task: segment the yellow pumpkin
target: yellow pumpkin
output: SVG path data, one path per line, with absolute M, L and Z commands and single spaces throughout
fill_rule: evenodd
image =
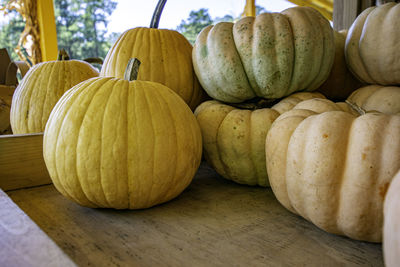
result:
M 383 211 L 383 202 L 387 187 L 400 166 L 400 139 L 398 135 L 400 128 L 400 116 L 386 114 L 375 112 L 359 116 L 343 111 L 341 106 L 337 106 L 336 110 L 326 111 L 314 108 L 308 109 L 302 101 L 294 109 L 283 114 L 274 121 L 267 135 L 266 142 L 266 160 L 269 179 L 271 187 L 279 202 L 289 210 L 303 217 L 327 232 L 346 236 L 355 239 L 381 243 L 382 235 Z
M 54 185 L 63 195 L 84 206 L 93 207 L 104 207 L 120 209 L 136 209 L 150 207 L 167 201 L 179 195 L 191 182 L 200 164 L 202 149 L 201 133 L 195 117 L 185 102 L 174 92 L 166 86 L 154 82 L 133 80 L 128 69 L 126 78 L 100 77 L 91 79 L 79 84 L 64 94 L 51 113 L 44 134 L 43 150 L 45 162 Z
M 245 17 L 235 23 L 223 22 L 208 26 L 201 31 L 196 40 L 193 50 L 193 63 L 196 74 L 208 95 L 217 100 L 232 103 L 239 103 L 257 96 L 269 99 L 278 99 L 299 91 L 314 91 L 326 80 L 330 72 L 334 58 L 334 40 L 333 31 L 327 20 L 317 11 L 308 7 L 295 7 L 284 10 L 280 13 L 264 13 L 255 17 Z
M 362 81 L 369 84 L 392 85 L 400 84 L 400 51 L 399 47 L 400 39 L 400 32 L 398 28 L 400 24 L 400 3 L 391 2 L 380 6 L 374 6 L 364 10 L 356 19 L 351 26 L 346 40 L 345 51 L 346 60 L 351 71 Z
M 329 76 L 325 82 L 316 90 L 325 95 L 328 99 L 336 101 L 342 101 L 346 99 L 352 92 L 359 88 L 363 85 L 349 70 L 346 63 L 345 58 L 344 50 L 346 37 L 347 35 L 347 30 L 340 31 L 334 31 L 335 43 L 335 53 L 334 62 Z
M 400 172 L 398 172 L 393 179 L 389 187 L 385 198 L 384 205 L 384 215 L 383 238 L 383 251 L 385 266 L 390 267 L 398 267 L 400 260 L 400 225 L 399 221 L 400 215 L 400 196 L 399 192 L 400 188 Z
M 11 108 L 10 121 L 13 133 L 16 134 L 43 132 L 50 113 L 52 109 L 62 95 L 69 89 L 75 85 L 90 78 L 98 76 L 98 72 L 93 66 L 86 62 L 79 60 L 70 60 L 64 57 L 66 52 L 60 51 L 59 59 L 55 61 L 50 61 L 37 64 L 30 68 L 15 90 L 12 100 Z
M 100 76 L 109 76 L 122 78 L 127 64 L 130 58 L 138 58 L 142 63 L 141 70 L 137 79 L 140 80 L 158 82 L 170 88 L 183 98 L 186 103 L 193 109 L 204 99 L 206 95 L 200 85 L 194 72 L 191 58 L 192 46 L 184 36 L 177 31 L 165 29 L 158 29 L 158 23 L 161 15 L 162 9 L 156 8 L 150 28 L 140 27 L 134 28 L 126 31 L 119 37 L 106 56 L 100 72 Z
M 369 85 L 358 89 L 349 96 L 347 100 L 348 101 L 358 106 L 366 111 L 377 111 L 388 114 L 396 114 L 400 113 L 400 87 L 394 86 Z
M 270 108 L 260 108 L 255 105 L 228 105 L 215 100 L 207 101 L 204 102 L 196 108 L 195 114 L 201 129 L 203 140 L 203 148 L 205 159 L 219 174 L 225 178 L 241 184 L 265 186 L 269 186 L 265 160 L 265 139 L 268 131 L 272 123 L 280 114 L 279 112 L 284 112 L 292 107 L 303 99 L 308 99 L 316 97 L 324 97 L 318 93 L 296 93 L 282 100 Z

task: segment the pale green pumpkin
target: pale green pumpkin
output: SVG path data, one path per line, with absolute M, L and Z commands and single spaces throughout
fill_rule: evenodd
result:
M 194 69 L 199 80 L 206 92 L 214 99 L 226 102 L 237 103 L 256 97 L 272 99 L 281 98 L 298 91 L 314 91 L 327 79 L 333 63 L 335 50 L 333 31 L 328 21 L 316 10 L 306 7 L 293 7 L 278 13 L 264 13 L 255 17 L 245 17 L 234 23 L 223 22 L 204 28 L 198 36 L 192 52 Z
M 196 108 L 195 114 L 200 126 L 202 134 L 204 155 L 206 160 L 219 174 L 225 178 L 241 184 L 265 186 L 269 186 L 265 160 L 265 139 L 269 129 L 274 120 L 282 113 L 290 109 L 302 100 L 318 97 L 323 98 L 320 93 L 301 92 L 292 95 L 282 100 L 270 108 L 248 104 L 230 105 L 214 100 L 204 102 Z

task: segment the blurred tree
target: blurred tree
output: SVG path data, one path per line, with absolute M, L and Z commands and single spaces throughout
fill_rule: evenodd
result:
M 202 8 L 197 11 L 191 11 L 188 19 L 182 20 L 180 25 L 177 26 L 177 31 L 183 34 L 193 46 L 197 37 L 201 30 L 209 25 L 224 21 L 227 22 L 233 22 L 240 18 L 230 15 L 226 15 L 222 17 L 217 17 L 214 19 L 212 19 L 208 12 L 208 9 Z M 257 15 L 263 12 L 266 12 L 266 8 L 256 5 L 256 13 Z
M 117 2 L 110 0 L 55 0 L 55 11 L 58 40 L 58 45 L 59 49 L 63 48 L 67 50 L 71 58 L 78 59 L 82 59 L 90 57 L 99 57 L 104 58 L 109 49 L 112 45 L 106 37 L 108 21 L 108 18 L 116 8 Z
M 198 34 L 201 30 L 207 26 L 212 24 L 213 22 L 209 14 L 208 13 L 208 9 L 202 8 L 197 11 L 191 11 L 187 20 L 182 20 L 180 25 L 178 25 L 177 30 L 181 33 L 188 39 L 191 44 L 195 44 L 194 43 Z

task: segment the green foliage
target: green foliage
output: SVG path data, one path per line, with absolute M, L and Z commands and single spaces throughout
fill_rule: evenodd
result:
M 203 8 L 196 11 L 191 11 L 187 20 L 182 20 L 180 25 L 177 27 L 177 31 L 181 33 L 188 39 L 190 43 L 194 44 L 195 41 L 198 34 L 201 30 L 207 26 L 212 24 L 213 22 L 209 14 L 208 13 L 208 9 Z
M 12 11 L 6 16 L 9 20 L 7 24 L 0 25 L 0 48 L 6 48 L 12 60 L 20 60 L 15 50 L 19 40 L 20 36 L 24 29 L 25 23 L 20 15 L 16 11 Z
M 90 57 L 99 57 L 104 58 L 111 46 L 110 39 L 106 38 L 108 18 L 116 8 L 117 2 L 110 0 L 55 0 L 55 11 L 58 42 L 58 49 L 64 48 L 69 54 L 72 59 L 82 59 Z
M 219 22 L 233 22 L 239 19 L 239 17 L 234 17 L 231 15 L 226 15 L 222 17 L 218 17 L 213 20 L 209 14 L 208 9 L 202 8 L 197 11 L 191 11 L 188 19 L 182 20 L 180 25 L 177 27 L 177 31 L 184 35 L 193 46 L 197 37 L 201 30 L 209 25 L 218 23 Z M 267 10 L 263 7 L 256 5 L 256 15 L 266 11 Z

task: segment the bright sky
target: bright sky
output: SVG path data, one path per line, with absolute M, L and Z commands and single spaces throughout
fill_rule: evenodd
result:
M 222 17 L 228 14 L 237 17 L 243 12 L 245 4 L 245 0 L 168 0 L 165 5 L 160 21 L 159 28 L 175 29 L 180 24 L 182 20 L 186 20 L 189 16 L 190 11 L 194 10 L 196 11 L 202 8 L 207 8 L 211 17 Z M 128 29 L 140 26 L 149 27 L 153 12 L 157 4 L 158 0 L 117 0 L 118 4 L 110 19 L 108 27 L 108 32 L 123 32 Z M 278 12 L 295 5 L 285 0 L 256 0 L 256 4 L 263 7 L 270 12 Z
M 222 17 L 227 14 L 237 18 L 244 10 L 245 0 L 168 0 L 165 5 L 161 18 L 159 28 L 175 29 L 180 24 L 182 20 L 186 20 L 189 16 L 190 11 L 196 11 L 202 8 L 208 8 L 211 18 Z M 140 26 L 148 27 L 158 0 L 117 0 L 117 6 L 109 20 L 108 33 L 115 32 L 121 33 L 128 29 Z M 285 0 L 256 0 L 256 4 L 263 7 L 270 12 L 278 12 L 295 5 Z M 3 14 L 0 12 L 0 25 L 7 21 L 7 17 L 3 18 Z

